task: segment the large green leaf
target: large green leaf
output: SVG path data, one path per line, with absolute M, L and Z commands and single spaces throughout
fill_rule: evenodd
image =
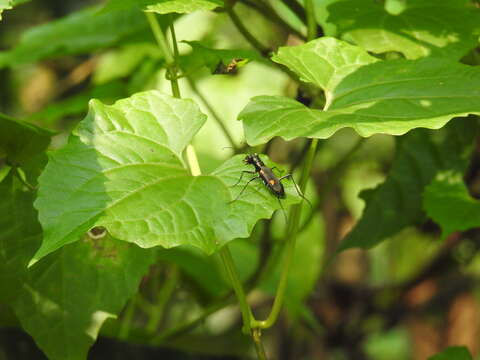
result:
M 23 191 L 11 175 L 0 186 L 0 277 L 0 299 L 9 303 L 14 310 L 23 327 L 33 338 L 51 360 L 77 360 L 86 359 L 88 349 L 93 343 L 103 322 L 109 317 L 114 317 L 122 308 L 127 300 L 135 293 L 141 279 L 154 259 L 153 252 L 106 237 L 96 240 L 86 237 L 81 241 L 65 247 L 58 252 L 49 256 L 28 271 L 26 265 L 41 241 L 41 230 L 33 204 L 34 194 Z
M 422 194 L 425 187 L 433 180 L 437 173 L 446 169 L 454 169 L 462 173 L 468 164 L 477 130 L 477 123 L 472 119 L 458 119 L 446 127 L 440 134 L 421 129 L 414 131 L 399 139 L 397 153 L 386 181 L 373 190 L 369 190 L 362 194 L 367 203 L 363 213 L 358 223 L 340 244 L 340 250 L 355 247 L 369 248 L 374 246 L 407 226 L 420 223 L 425 217 L 422 207 Z
M 115 238 L 135 243 L 142 247 L 162 246 L 167 248 L 184 244 L 194 245 L 210 254 L 224 243 L 235 238 L 248 236 L 254 224 L 259 218 L 271 216 L 272 212 L 280 206 L 275 197 L 263 188 L 230 204 L 231 200 L 241 189 L 226 187 L 235 182 L 245 168 L 240 157 L 233 158 L 211 176 L 191 176 L 182 159 L 182 152 L 207 118 L 192 101 L 173 98 L 155 91 L 148 91 L 119 101 L 110 107 L 98 101 L 91 101 L 89 114 L 80 124 L 66 146 L 53 154 L 48 165 L 40 178 L 39 196 L 35 204 L 39 211 L 39 218 L 44 230 L 44 242 L 34 258 L 38 259 L 66 244 L 77 241 L 81 235 L 94 226 L 105 226 Z M 299 200 L 294 196 L 288 196 L 285 205 Z
M 462 346 L 452 346 L 445 349 L 445 350 L 440 353 L 430 357 L 429 358 L 428 360 L 472 360 L 472 357 L 469 351 L 466 347 Z
M 5 157 L 10 164 L 24 164 L 34 156 L 43 151 L 49 146 L 51 136 L 55 133 L 50 131 L 25 122 L 19 121 L 0 114 L 0 158 Z
M 112 46 L 120 42 L 125 43 L 130 40 L 134 40 L 138 37 L 150 36 L 148 25 L 143 14 L 139 10 L 125 11 L 99 12 L 97 7 L 82 10 L 55 21 L 32 28 L 24 33 L 18 45 L 9 51 L 0 53 L 0 68 L 6 66 L 12 66 L 24 63 L 29 63 L 53 56 L 86 53 L 98 49 Z
M 424 208 L 428 216 L 441 226 L 443 237 L 444 237 L 455 231 L 461 231 L 480 226 L 480 201 L 471 197 L 463 181 L 461 173 L 449 171 L 449 172 L 440 173 L 432 183 L 426 187 L 423 200 Z
M 460 58 L 477 45 L 480 28 L 480 11 L 468 0 L 439 1 L 435 0 L 411 0 L 403 2 L 404 8 L 400 14 L 390 14 L 383 3 L 373 0 L 345 0 L 333 3 L 327 8 L 330 14 L 327 21 L 336 25 L 342 38 L 355 43 L 369 51 L 376 53 L 395 51 L 403 53 L 406 58 L 413 59 L 428 56 L 440 56 L 456 60 Z
M 343 127 L 350 127 L 363 137 L 378 133 L 401 135 L 414 128 L 423 127 L 433 129 L 437 129 L 443 126 L 453 117 L 480 113 L 480 69 L 440 59 L 378 61 L 355 69 L 356 61 L 365 62 L 366 57 L 358 47 L 356 53 L 340 41 L 324 38 L 301 46 L 298 52 L 282 50 L 281 61 L 306 80 L 313 81 L 324 89 L 327 103 L 325 111 L 308 108 L 300 103 L 288 98 L 277 96 L 255 96 L 238 117 L 243 122 L 247 140 L 250 145 L 257 145 L 265 142 L 275 136 L 280 136 L 288 140 L 298 137 L 327 138 Z M 319 48 L 325 49 L 323 53 L 315 49 Z M 346 73 L 342 77 L 342 68 Z

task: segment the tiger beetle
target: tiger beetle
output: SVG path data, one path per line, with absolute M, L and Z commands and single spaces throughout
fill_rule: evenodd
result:
M 261 159 L 257 153 L 246 155 L 243 161 L 246 165 L 251 165 L 255 168 L 254 171 L 243 170 L 239 180 L 231 187 L 237 186 L 242 179 L 245 173 L 252 174 L 258 174 L 258 175 L 250 179 L 245 185 L 235 199 L 230 202 L 231 203 L 237 201 L 243 193 L 247 186 L 253 181 L 260 178 L 264 184 L 277 199 L 284 214 L 287 222 L 287 218 L 283 206 L 280 200 L 286 198 L 284 187 L 281 181 L 284 179 L 290 178 L 293 182 L 298 195 L 305 200 L 311 205 L 308 199 L 300 191 L 291 173 L 278 178 L 273 171 L 277 167 L 268 168 Z

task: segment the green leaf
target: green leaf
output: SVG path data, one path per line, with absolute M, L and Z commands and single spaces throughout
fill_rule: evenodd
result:
M 437 173 L 446 169 L 455 169 L 462 172 L 466 169 L 473 148 L 473 144 L 477 131 L 477 123 L 471 119 L 457 120 L 451 123 L 441 132 L 431 132 L 421 129 L 413 131 L 399 139 L 397 153 L 386 181 L 373 190 L 368 190 L 361 194 L 366 204 L 362 217 L 353 229 L 340 244 L 340 250 L 355 247 L 370 248 L 408 226 L 422 222 L 425 217 L 422 207 L 422 193 L 425 187 L 433 180 Z
M 136 291 L 140 280 L 154 260 L 153 253 L 130 244 L 112 239 L 107 236 L 101 239 L 93 240 L 86 237 L 81 241 L 68 246 L 46 258 L 28 271 L 26 265 L 41 241 L 41 230 L 33 204 L 34 194 L 23 190 L 11 175 L 0 186 L 0 265 L 0 299 L 9 303 L 13 308 L 23 327 L 51 360 L 77 360 L 85 359 L 89 348 L 93 343 L 103 322 L 109 317 L 113 317 L 121 310 L 125 303 Z
M 30 63 L 50 57 L 66 55 L 86 53 L 103 48 L 113 46 L 120 42 L 124 44 L 128 41 L 138 40 L 139 37 L 150 37 L 148 25 L 143 14 L 137 10 L 128 11 L 98 12 L 98 7 L 92 7 L 74 13 L 58 20 L 32 28 L 24 33 L 18 45 L 9 51 L 0 53 L 0 67 L 11 66 L 26 63 Z
M 223 1 L 219 0 L 157 0 L 154 4 L 148 5 L 144 11 L 154 12 L 159 14 L 178 13 L 190 13 L 196 11 L 208 11 L 213 10 L 218 7 L 223 7 L 224 5 Z
M 31 124 L 13 119 L 7 116 L 0 114 L 0 157 L 6 157 L 8 163 L 20 165 L 24 164 L 37 154 L 42 152 L 49 146 L 51 137 L 54 133 Z
M 393 51 L 401 52 L 406 58 L 413 59 L 428 56 L 440 56 L 456 60 L 460 58 L 477 45 L 480 27 L 480 12 L 469 0 L 435 1 L 437 0 L 409 1 L 404 2 L 405 9 L 399 14 L 391 14 L 384 7 L 383 3 L 372 0 L 344 0 L 332 4 L 327 8 L 330 14 L 327 21 L 336 25 L 339 32 L 344 40 L 355 43 L 367 50 L 376 53 L 383 53 Z
M 445 350 L 440 353 L 430 357 L 429 358 L 428 360 L 473 360 L 471 355 L 467 348 L 463 346 L 452 346 L 445 349 Z
M 168 248 L 188 243 L 210 254 L 226 242 L 238 237 L 247 237 L 256 221 L 263 217 L 269 217 L 280 205 L 275 197 L 264 188 L 247 193 L 231 205 L 232 194 L 240 192 L 240 187 L 230 188 L 226 186 L 233 184 L 245 168 L 240 157 L 233 158 L 210 176 L 191 176 L 182 159 L 182 152 L 207 118 L 192 101 L 172 98 L 155 91 L 148 91 L 119 101 L 110 107 L 98 101 L 91 101 L 89 113 L 76 130 L 66 146 L 53 154 L 39 181 L 40 185 L 39 195 L 35 205 L 39 211 L 39 218 L 44 230 L 44 240 L 40 249 L 35 256 L 34 261 L 67 244 L 74 242 L 93 226 L 104 226 L 115 238 L 135 243 L 142 247 L 162 246 Z M 290 196 L 284 201 L 285 205 L 299 201 L 298 196 Z M 286 189 L 291 195 L 293 189 Z
M 310 82 L 327 92 L 332 92 L 336 85 L 348 75 L 352 73 L 362 66 L 376 62 L 378 60 L 367 53 L 367 52 L 360 48 L 334 38 L 324 37 L 324 38 L 312 41 L 299 46 L 283 47 L 279 49 L 278 53 L 273 56 L 272 60 L 286 66 L 299 75 L 300 79 L 306 82 Z
M 442 230 L 442 237 L 445 237 L 455 231 L 461 231 L 480 226 L 480 201 L 471 197 L 462 179 L 462 173 L 449 171 L 438 174 L 431 184 L 426 187 L 423 196 L 423 202 L 424 208 L 428 216 L 441 226 Z
M 353 50 L 346 46 L 341 42 L 326 38 L 312 41 L 308 50 L 303 44 L 303 49 L 297 53 L 282 51 L 282 61 L 303 78 L 323 87 L 325 91 L 327 110 L 323 111 L 309 108 L 300 103 L 288 98 L 277 96 L 255 96 L 240 114 L 239 119 L 243 121 L 247 141 L 251 146 L 264 143 L 275 136 L 280 136 L 289 141 L 297 137 L 328 138 L 341 128 L 350 127 L 363 137 L 378 133 L 401 135 L 414 128 L 423 127 L 433 129 L 441 128 L 453 117 L 480 113 L 480 69 L 440 59 L 379 61 L 358 68 L 354 71 L 342 78 L 342 69 L 349 69 L 349 64 L 355 70 L 356 58 L 362 58 L 359 48 L 357 56 L 352 56 Z M 326 46 L 324 55 L 314 49 Z

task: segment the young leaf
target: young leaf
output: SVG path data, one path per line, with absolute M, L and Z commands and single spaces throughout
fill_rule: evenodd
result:
M 438 174 L 434 181 L 426 187 L 423 196 L 423 206 L 428 216 L 441 226 L 442 230 L 442 238 L 456 231 L 461 231 L 480 226 L 480 202 L 470 196 L 462 178 L 462 173 L 458 173 L 449 171 Z
M 404 1 L 405 9 L 399 14 L 390 14 L 382 3 L 371 0 L 343 0 L 332 4 L 327 8 L 330 14 L 327 21 L 336 25 L 339 33 L 343 39 L 357 44 L 368 51 L 379 53 L 394 51 L 401 52 L 407 59 L 415 59 L 427 56 L 439 56 L 455 60 L 459 59 L 476 46 L 480 29 L 480 12 L 469 0 L 440 1 L 434 0 L 412 1 Z
M 56 56 L 85 53 L 90 51 L 115 45 L 122 40 L 123 44 L 140 36 L 150 36 L 147 23 L 143 14 L 139 11 L 115 11 L 99 14 L 97 6 L 76 12 L 61 19 L 37 26 L 25 32 L 17 46 L 7 52 L 0 52 L 0 68 L 7 66 L 12 66 L 25 63 L 32 63 L 49 57 Z
M 429 358 L 428 360 L 473 360 L 471 355 L 467 348 L 463 346 L 452 346 L 445 349 L 445 350 L 440 353 L 430 357 Z
M 46 149 L 50 143 L 51 137 L 54 133 L 50 131 L 25 122 L 19 121 L 0 114 L 0 157 L 5 156 L 9 163 L 14 164 L 24 164 L 34 156 Z
M 323 38 L 304 45 L 299 53 L 282 51 L 281 61 L 306 80 L 313 81 L 325 90 L 326 102 L 325 111 L 307 108 L 302 104 L 291 99 L 278 96 L 255 96 L 240 114 L 239 119 L 243 121 L 247 142 L 251 145 L 257 145 L 265 142 L 275 136 L 280 136 L 288 140 L 298 137 L 327 138 L 343 127 L 350 127 L 363 137 L 378 133 L 401 135 L 414 128 L 423 127 L 433 129 L 441 128 L 453 117 L 480 113 L 480 69 L 440 59 L 380 61 L 365 65 L 355 70 L 356 60 L 368 61 L 359 48 L 355 57 L 352 49 L 343 45 L 341 41 Z M 325 47 L 325 54 L 320 53 L 317 49 Z
M 407 226 L 421 222 L 425 218 L 422 208 L 422 193 L 425 187 L 430 183 L 437 173 L 446 169 L 453 169 L 463 172 L 467 167 L 477 130 L 477 123 L 470 118 L 453 122 L 446 127 L 443 137 L 439 138 L 439 134 L 420 129 L 409 133 L 399 140 L 398 150 L 390 172 L 385 182 L 377 187 L 362 194 L 366 204 L 362 217 L 353 229 L 340 244 L 340 251 L 352 247 L 371 248 Z
M 184 244 L 195 246 L 210 254 L 224 243 L 238 237 L 247 237 L 254 223 L 260 218 L 270 216 L 280 205 L 275 197 L 264 188 L 258 195 L 250 197 L 245 196 L 231 205 L 232 193 L 240 190 L 226 187 L 235 181 L 245 167 L 239 157 L 233 159 L 210 176 L 191 176 L 182 160 L 182 152 L 207 118 L 192 101 L 173 98 L 150 90 L 119 101 L 110 107 L 98 101 L 91 101 L 89 114 L 80 124 L 66 146 L 53 154 L 40 180 L 39 195 L 35 205 L 39 211 L 39 218 L 44 230 L 44 238 L 42 246 L 35 256 L 35 261 L 66 244 L 74 242 L 93 226 L 104 226 L 117 239 L 133 242 L 142 247 L 162 246 L 167 248 Z M 289 196 L 284 204 L 299 201 L 298 197 Z
M 85 359 L 88 349 L 93 343 L 103 322 L 109 317 L 114 317 L 121 310 L 125 303 L 136 291 L 141 279 L 154 259 L 153 253 L 130 244 L 105 237 L 94 241 L 88 238 L 64 248 L 57 253 L 52 254 L 27 272 L 27 264 L 41 240 L 41 230 L 33 204 L 34 194 L 22 191 L 13 176 L 9 176 L 4 182 L 0 183 L 0 279 L 0 299 L 9 303 L 13 308 L 23 327 L 51 360 L 76 359 L 80 360 Z

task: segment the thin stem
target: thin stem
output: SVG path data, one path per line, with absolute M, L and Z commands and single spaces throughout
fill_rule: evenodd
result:
M 145 14 L 149 23 L 150 27 L 159 47 L 163 54 L 165 58 L 165 64 L 167 71 L 169 75 L 169 79 L 171 83 L 172 93 L 174 97 L 180 98 L 180 94 L 178 85 L 178 81 L 176 75 L 176 61 L 169 46 L 165 36 L 160 26 L 154 13 L 149 12 L 145 12 Z M 173 22 L 170 27 L 173 28 Z
M 344 155 L 335 165 L 328 173 L 329 175 L 326 184 L 322 186 L 321 190 L 318 196 L 320 200 L 314 205 L 312 211 L 308 215 L 304 222 L 300 227 L 299 232 L 300 233 L 305 230 L 310 223 L 313 219 L 315 214 L 322 206 L 327 195 L 331 190 L 335 186 L 347 167 L 354 153 L 362 146 L 366 139 L 359 137 L 357 141 Z
M 219 252 L 225 268 L 227 272 L 230 279 L 239 304 L 243 320 L 244 330 L 247 333 L 251 333 L 251 326 L 250 324 L 253 317 L 251 310 L 248 304 L 244 290 L 237 273 L 233 259 L 229 250 L 227 246 L 224 246 Z
M 257 358 L 261 360 L 267 360 L 266 354 L 263 345 L 261 341 L 261 329 L 257 328 L 256 329 L 252 329 L 252 337 L 254 342 L 255 348 L 257 354 Z
M 252 327 L 267 328 L 271 327 L 276 321 L 280 312 L 284 298 L 287 285 L 289 272 L 293 258 L 300 219 L 303 201 L 303 198 L 301 203 L 293 206 L 291 213 L 290 220 L 288 224 L 286 246 L 284 252 L 284 261 L 281 274 L 274 301 L 271 311 L 266 320 L 262 321 L 253 320 Z M 301 192 L 304 193 L 307 184 L 318 145 L 319 139 L 313 139 L 308 150 L 300 178 L 299 185 Z M 314 18 L 314 6 L 312 0 L 306 0 L 307 3 L 310 3 L 308 7 L 307 18 Z M 308 34 L 308 39 L 316 35 L 309 31 Z M 328 100 L 323 110 L 327 110 L 329 104 Z
M 174 61 L 171 70 L 172 79 L 170 80 L 172 85 L 172 92 L 174 96 L 174 97 L 179 98 L 181 97 L 178 83 L 178 79 L 177 75 L 178 71 L 178 65 L 179 53 L 174 26 L 173 19 L 174 18 L 170 15 L 171 16 L 170 29 L 172 38 L 173 50 L 173 59 Z
M 306 12 L 307 18 L 307 40 L 310 41 L 316 38 L 317 36 L 317 26 L 314 9 L 314 5 L 313 0 L 304 0 L 304 4 Z
M 251 327 L 269 328 L 275 323 L 279 315 L 283 302 L 287 284 L 289 270 L 293 259 L 296 241 L 296 237 L 302 208 L 302 203 L 294 205 L 292 208 L 287 234 L 287 240 L 284 251 L 284 261 L 281 274 L 274 301 L 271 311 L 266 320 L 253 322 Z M 312 139 L 304 165 L 299 183 L 300 191 L 304 192 L 307 183 L 318 144 L 318 139 Z
M 264 56 L 268 56 L 270 49 L 266 47 L 257 40 L 248 30 L 243 24 L 238 16 L 233 9 L 232 5 L 226 2 L 225 10 L 232 21 L 238 30 L 248 42 Z
M 223 122 L 220 117 L 206 98 L 198 89 L 194 81 L 188 76 L 186 76 L 187 81 L 193 92 L 197 93 L 196 94 L 203 103 L 210 113 L 212 114 L 213 118 L 221 129 L 223 133 L 228 140 L 235 153 L 239 150 L 238 149 L 232 136 Z

